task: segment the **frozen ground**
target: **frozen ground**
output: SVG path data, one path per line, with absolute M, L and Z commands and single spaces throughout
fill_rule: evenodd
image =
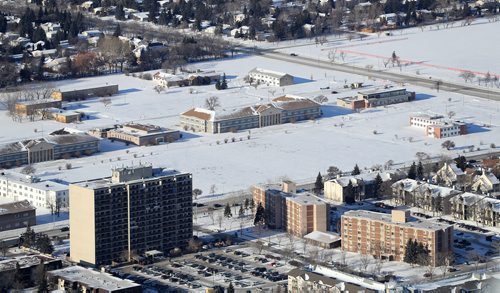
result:
M 462 71 L 472 71 L 479 77 L 483 78 L 486 73 L 500 77 L 500 60 L 494 58 L 500 45 L 500 38 L 487 37 L 496 34 L 500 29 L 500 22 L 490 22 L 486 19 L 478 19 L 468 26 L 461 26 L 461 22 L 457 22 L 447 27 L 434 25 L 418 28 L 391 31 L 392 35 L 388 36 L 384 34 L 371 34 L 367 37 L 362 39 L 356 38 L 349 40 L 345 35 L 337 37 L 333 36 L 328 37 L 327 42 L 322 45 L 317 45 L 314 39 L 291 42 L 284 42 L 277 44 L 264 44 L 254 43 L 258 46 L 277 49 L 282 52 L 293 53 L 303 56 L 325 60 L 329 60 L 329 53 L 336 49 L 336 62 L 345 63 L 362 67 L 369 65 L 373 66 L 373 69 L 400 72 L 399 67 L 390 65 L 384 67 L 384 60 L 390 58 L 393 50 L 404 63 L 412 63 L 400 69 L 403 73 L 459 82 L 465 82 L 459 75 Z M 344 59 L 341 58 L 341 51 L 345 54 Z
M 120 94 L 111 98 L 112 104 L 106 107 L 98 99 L 68 104 L 67 108 L 83 110 L 92 119 L 76 124 L 66 125 L 52 121 L 14 122 L 1 111 L 0 116 L 0 143 L 31 137 L 38 137 L 65 126 L 85 130 L 98 126 L 104 126 L 131 121 L 155 124 L 178 129 L 178 118 L 180 113 L 194 106 L 203 106 L 206 97 L 218 96 L 222 106 L 220 110 L 265 102 L 272 97 L 287 93 L 301 95 L 312 98 L 323 93 L 330 100 L 322 108 L 324 115 L 321 119 L 251 130 L 251 140 L 247 139 L 248 131 L 231 134 L 184 133 L 184 139 L 171 144 L 148 147 L 127 146 L 118 142 L 102 141 L 102 153 L 88 157 L 71 160 L 72 170 L 64 170 L 65 160 L 35 164 L 36 174 L 46 179 L 57 178 L 70 182 L 85 180 L 109 175 L 112 167 L 148 162 L 162 166 L 194 173 L 194 187 L 204 190 L 202 197 L 209 195 L 208 188 L 215 184 L 217 193 L 246 189 L 252 184 L 278 180 L 284 176 L 293 179 L 310 178 L 334 165 L 348 171 L 357 163 L 364 168 L 391 160 L 396 163 L 415 161 L 415 153 L 423 151 L 435 156 L 442 154 L 453 156 L 466 151 L 471 144 L 484 150 L 490 148 L 490 143 L 500 144 L 500 103 L 472 97 L 408 86 L 409 90 L 417 91 L 417 101 L 408 103 L 370 109 L 359 113 L 335 106 L 336 98 L 355 94 L 355 91 L 342 89 L 345 82 L 361 81 L 368 85 L 367 89 L 386 82 L 347 74 L 256 57 L 239 56 L 233 59 L 195 64 L 190 67 L 219 70 L 225 72 L 230 80 L 228 90 L 218 91 L 212 86 L 172 88 L 160 94 L 153 91 L 154 82 L 123 75 L 113 75 L 56 83 L 56 87 L 67 89 L 84 87 L 92 85 L 117 83 L 120 87 Z M 455 118 L 472 123 L 471 134 L 465 136 L 452 138 L 457 147 L 449 152 L 441 148 L 442 141 L 425 137 L 422 132 L 408 126 L 409 114 L 417 112 L 430 112 L 443 114 L 449 111 L 457 112 Z M 253 87 L 245 86 L 242 80 L 246 73 L 255 66 L 288 72 L 297 77 L 297 84 L 285 88 Z M 224 143 L 224 139 L 234 138 L 236 142 Z M 334 89 L 340 94 L 330 94 Z M 330 90 L 319 90 L 328 86 Z

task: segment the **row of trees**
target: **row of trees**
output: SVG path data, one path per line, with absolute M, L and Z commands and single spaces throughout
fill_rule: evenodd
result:
M 41 233 L 36 233 L 29 225 L 25 232 L 21 234 L 20 241 L 20 245 L 29 248 L 37 250 L 42 253 L 51 254 L 54 250 L 54 248 L 49 237 L 45 234 Z

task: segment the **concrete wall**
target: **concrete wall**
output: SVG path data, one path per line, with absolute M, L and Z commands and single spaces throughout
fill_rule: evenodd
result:
M 69 222 L 71 227 L 70 240 L 71 244 L 70 249 L 71 260 L 75 262 L 84 262 L 92 264 L 95 264 L 96 259 L 95 243 L 96 241 L 95 236 L 94 191 L 86 188 L 75 185 L 70 185 L 70 218 Z

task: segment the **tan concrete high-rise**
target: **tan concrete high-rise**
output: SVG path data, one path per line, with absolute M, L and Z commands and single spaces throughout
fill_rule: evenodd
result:
M 436 266 L 441 265 L 450 254 L 453 253 L 452 247 L 453 241 L 453 226 L 434 222 L 411 219 L 410 214 L 408 210 L 393 210 L 391 215 L 363 210 L 351 210 L 343 214 L 341 219 L 342 241 L 342 249 L 346 251 L 368 254 L 378 257 L 383 257 L 393 260 L 401 261 L 404 259 L 406 247 L 408 240 L 416 241 L 423 244 L 429 251 L 430 260 L 432 265 Z
M 150 166 L 139 166 L 113 170 L 112 177 L 83 182 L 70 185 L 70 212 L 71 244 L 70 253 L 72 261 L 96 266 L 110 263 L 116 260 L 130 260 L 136 255 L 140 255 L 149 250 L 157 250 L 167 253 L 172 249 L 185 247 L 188 241 L 192 236 L 192 174 L 168 170 L 154 169 Z

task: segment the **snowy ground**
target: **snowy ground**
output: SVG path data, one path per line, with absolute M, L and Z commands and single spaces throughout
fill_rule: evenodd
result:
M 363 67 L 370 65 L 375 69 L 393 71 L 413 75 L 417 75 L 458 82 L 465 82 L 459 75 L 462 71 L 472 71 L 479 77 L 484 78 L 486 73 L 500 77 L 500 60 L 491 57 L 496 55 L 497 48 L 500 47 L 500 42 L 498 38 L 487 38 L 486 36 L 495 34 L 500 28 L 500 22 L 490 22 L 486 19 L 477 19 L 469 26 L 461 26 L 461 22 L 451 23 L 447 29 L 441 24 L 422 27 L 391 31 L 391 35 L 380 34 L 372 34 L 362 39 L 356 37 L 350 40 L 346 35 L 328 37 L 327 42 L 322 45 L 317 45 L 314 39 L 285 42 L 273 45 L 269 44 L 255 43 L 258 47 L 272 48 L 284 53 L 293 53 L 303 56 L 325 60 L 329 60 L 329 53 L 336 49 L 336 62 Z M 385 67 L 383 61 L 391 57 L 393 51 L 400 58 L 403 64 L 410 63 L 400 69 L 396 66 L 389 65 Z M 341 56 L 342 51 L 345 55 L 342 60 Z
M 171 144 L 149 147 L 126 146 L 118 142 L 102 141 L 102 153 L 88 157 L 71 160 L 72 170 L 64 170 L 65 161 L 55 161 L 36 164 L 36 174 L 46 179 L 57 178 L 70 182 L 105 176 L 109 176 L 111 167 L 147 162 L 162 166 L 194 173 L 194 187 L 204 190 L 202 197 L 207 196 L 209 187 L 215 184 L 217 193 L 246 189 L 252 184 L 269 181 L 276 181 L 285 176 L 292 179 L 310 178 L 334 165 L 347 171 L 357 163 L 364 168 L 391 160 L 396 163 L 415 161 L 415 153 L 423 151 L 435 156 L 442 154 L 453 156 L 466 151 L 471 144 L 484 150 L 489 148 L 491 143 L 500 144 L 500 103 L 472 97 L 408 86 L 409 90 L 417 91 L 417 101 L 408 103 L 370 109 L 359 113 L 335 106 L 335 98 L 353 95 L 357 92 L 343 89 L 344 82 L 363 81 L 368 89 L 387 82 L 337 72 L 290 64 L 282 61 L 270 60 L 258 57 L 239 56 L 233 59 L 195 64 L 190 67 L 219 70 L 225 72 L 230 80 L 228 90 L 216 91 L 213 85 L 198 87 L 171 88 L 160 94 L 153 91 L 154 83 L 131 76 L 113 75 L 55 83 L 56 87 L 66 89 L 116 83 L 120 85 L 120 94 L 111 98 L 112 104 L 106 107 L 97 99 L 69 104 L 67 108 L 83 110 L 92 118 L 79 123 L 66 125 L 52 121 L 14 122 L 1 111 L 0 116 L 0 143 L 32 137 L 40 137 L 65 126 L 85 130 L 98 126 L 104 126 L 131 121 L 149 123 L 172 128 L 179 128 L 179 113 L 193 107 L 203 106 L 205 98 L 216 95 L 220 98 L 221 110 L 264 102 L 272 97 L 285 93 L 301 95 L 312 98 L 323 93 L 329 100 L 322 108 L 324 115 L 321 119 L 251 130 L 251 139 L 247 140 L 248 131 L 231 134 L 184 133 L 184 139 Z M 452 138 L 457 146 L 454 150 L 446 151 L 441 148 L 442 141 L 425 137 L 420 130 L 410 128 L 408 124 L 410 114 L 416 112 L 439 113 L 443 114 L 449 111 L 457 112 L 456 118 L 473 124 L 469 135 Z M 256 89 L 246 86 L 242 80 L 246 73 L 255 66 L 288 72 L 297 77 L 297 84 L 283 88 L 260 87 Z M 224 144 L 223 140 L 235 137 L 236 142 Z M 334 89 L 340 94 L 330 94 Z M 329 85 L 329 90 L 320 90 Z M 197 91 L 190 95 L 189 90 Z

